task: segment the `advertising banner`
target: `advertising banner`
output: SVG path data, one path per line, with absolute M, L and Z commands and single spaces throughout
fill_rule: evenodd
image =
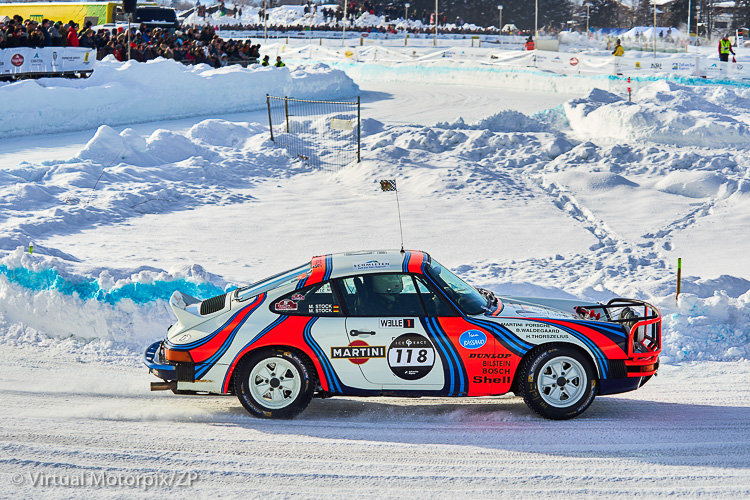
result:
M 0 49 L 0 76 L 44 74 L 65 74 L 92 71 L 96 58 L 96 53 L 95 49 L 67 47 L 52 47 L 38 48 L 21 47 L 17 48 Z

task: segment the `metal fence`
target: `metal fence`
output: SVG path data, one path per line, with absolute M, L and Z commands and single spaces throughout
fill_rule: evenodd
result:
M 360 161 L 360 99 L 353 101 L 324 101 L 297 99 L 286 97 L 275 97 L 267 94 L 267 102 L 271 140 L 281 147 L 285 148 L 290 156 L 304 162 L 310 168 L 336 172 L 351 163 Z

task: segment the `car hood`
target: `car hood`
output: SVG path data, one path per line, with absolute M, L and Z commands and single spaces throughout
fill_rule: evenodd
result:
M 581 319 L 575 312 L 574 308 L 585 303 L 584 301 L 580 301 L 565 299 L 535 298 L 529 297 L 498 296 L 499 301 L 502 303 L 502 309 L 498 312 L 492 314 L 493 316 L 504 317 L 529 317 L 544 318 L 567 319 Z

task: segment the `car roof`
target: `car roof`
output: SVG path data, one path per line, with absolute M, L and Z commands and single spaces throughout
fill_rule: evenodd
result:
M 323 281 L 334 277 L 347 276 L 355 274 L 391 272 L 402 272 L 423 273 L 425 267 L 430 264 L 431 258 L 426 252 L 415 250 L 368 250 L 331 254 L 314 257 L 311 261 L 311 275 L 308 283 Z

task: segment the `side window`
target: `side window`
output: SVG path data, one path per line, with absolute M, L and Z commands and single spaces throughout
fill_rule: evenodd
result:
M 341 288 L 350 316 L 382 317 L 397 316 L 424 316 L 424 311 L 418 294 L 411 276 L 407 274 L 367 274 L 359 276 L 341 279 Z
M 417 284 L 417 288 L 422 299 L 423 304 L 428 316 L 441 317 L 448 317 L 457 315 L 453 308 L 447 303 L 443 297 L 436 293 L 425 283 L 421 277 L 415 276 L 415 281 Z
M 292 292 L 281 297 L 271 304 L 271 310 L 276 313 L 288 315 L 321 316 L 342 316 L 340 305 L 332 288 L 330 282 L 324 282 Z

